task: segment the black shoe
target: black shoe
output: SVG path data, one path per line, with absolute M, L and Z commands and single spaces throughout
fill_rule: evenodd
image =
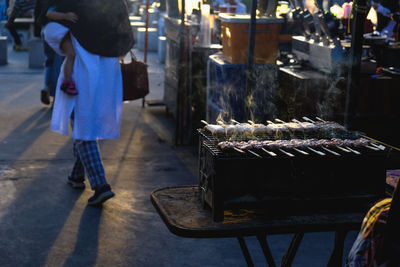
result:
M 81 189 L 85 188 L 85 186 L 84 179 L 73 179 L 69 176 L 68 175 L 67 182 L 67 183 L 71 185 L 73 188 L 77 188 Z
M 41 90 L 41 102 L 46 105 L 49 105 L 50 103 L 50 99 L 48 91 L 44 90 Z
M 111 187 L 107 184 L 96 190 L 93 196 L 88 199 L 88 205 L 97 205 L 101 204 L 110 198 L 114 197 L 115 194 L 111 191 Z

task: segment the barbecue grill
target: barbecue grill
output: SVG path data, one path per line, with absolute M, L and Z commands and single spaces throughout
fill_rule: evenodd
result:
M 199 167 L 198 182 L 202 192 L 202 203 L 211 208 L 212 216 L 215 221 L 223 221 L 224 210 L 234 208 L 261 208 L 273 216 L 277 216 L 281 213 L 290 214 L 305 214 L 313 212 L 348 211 L 366 211 L 372 203 L 385 196 L 386 178 L 386 161 L 391 153 L 391 149 L 381 146 L 360 146 L 355 149 L 338 147 L 329 149 L 321 147 L 317 148 L 302 149 L 290 148 L 270 150 L 262 149 L 249 149 L 245 151 L 238 149 L 223 150 L 218 146 L 219 142 L 227 140 L 234 141 L 247 141 L 254 138 L 261 139 L 271 138 L 271 136 L 260 136 L 252 138 L 247 137 L 217 136 L 204 129 L 198 129 L 199 139 Z M 358 138 L 352 133 L 348 132 L 340 138 Z M 287 135 L 287 139 L 293 138 Z

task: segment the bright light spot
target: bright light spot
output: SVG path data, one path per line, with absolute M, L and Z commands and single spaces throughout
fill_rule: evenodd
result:
M 225 28 L 225 33 L 228 39 L 232 38 L 231 37 L 231 33 L 228 27 Z

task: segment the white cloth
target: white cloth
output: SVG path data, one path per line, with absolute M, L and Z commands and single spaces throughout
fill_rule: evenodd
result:
M 69 29 L 58 23 L 54 22 L 49 22 L 44 28 L 43 32 L 45 40 L 56 53 L 62 56 L 65 56 L 64 52 L 62 51 L 60 46 L 63 39 L 69 31 Z
M 120 64 L 118 58 L 104 57 L 90 53 L 84 49 L 71 34 L 71 38 L 76 54 L 74 64 L 72 77 L 75 82 L 79 95 L 71 96 L 60 90 L 60 86 L 63 80 L 63 71 L 61 71 L 58 79 L 50 129 L 60 134 L 69 135 L 69 121 L 72 111 L 74 111 L 74 125 L 72 135 L 73 139 L 87 140 L 110 139 L 119 137 L 120 126 L 122 107 L 122 78 Z M 54 49 L 55 46 L 59 47 L 59 43 L 48 44 Z M 60 33 L 65 32 L 65 27 L 60 25 L 63 29 L 59 27 Z

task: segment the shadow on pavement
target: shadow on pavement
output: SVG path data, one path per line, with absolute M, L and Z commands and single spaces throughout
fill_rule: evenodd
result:
M 84 266 L 88 267 L 95 266 L 97 258 L 98 252 L 98 245 L 99 229 L 100 221 L 102 213 L 102 206 L 94 207 L 86 206 L 81 217 L 78 233 L 77 239 L 74 250 L 69 256 L 63 266 Z

